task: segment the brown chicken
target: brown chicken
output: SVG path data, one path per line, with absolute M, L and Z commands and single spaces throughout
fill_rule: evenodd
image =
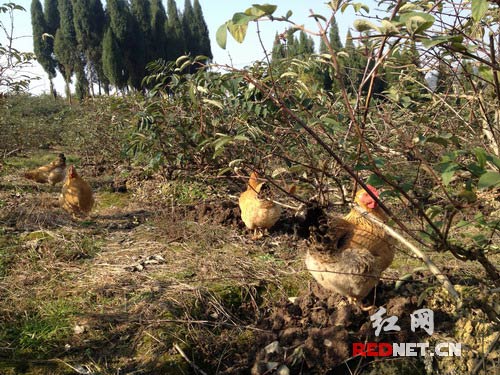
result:
M 74 166 L 70 166 L 68 170 L 66 178 L 63 185 L 60 197 L 60 204 L 65 210 L 74 216 L 87 216 L 90 212 L 94 203 L 94 197 L 90 185 L 77 174 Z
M 59 182 L 63 181 L 65 176 L 66 168 L 66 159 L 63 153 L 60 153 L 57 159 L 48 164 L 27 172 L 24 175 L 25 178 L 33 180 L 40 183 L 50 183 L 52 186 Z
M 281 214 L 281 207 L 270 200 L 267 196 L 269 192 L 268 186 L 263 182 L 258 182 L 258 176 L 256 172 L 252 172 L 247 186 L 247 190 L 240 195 L 239 200 L 239 205 L 241 212 L 241 218 L 247 228 L 254 231 L 253 239 L 257 239 L 263 236 L 263 231 L 264 231 L 272 227 L 278 220 Z
M 394 257 L 395 249 L 389 237 L 382 228 L 371 222 L 354 208 L 344 218 L 336 217 L 329 217 L 327 225 L 320 229 L 318 235 L 313 237 L 314 246 L 310 248 L 306 256 L 306 266 L 318 283 L 327 290 L 331 290 L 358 302 L 367 295 L 378 282 L 382 272 L 390 265 Z M 356 194 L 355 203 L 368 212 L 382 221 L 386 221 L 386 216 L 377 204 L 365 190 L 361 190 Z M 369 189 L 378 197 L 378 191 L 368 184 Z

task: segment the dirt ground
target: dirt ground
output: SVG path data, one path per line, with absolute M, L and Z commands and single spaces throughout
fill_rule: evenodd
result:
M 204 181 L 167 181 L 157 176 L 144 176 L 138 171 L 128 169 L 118 177 L 111 169 L 81 166 L 82 174 L 94 188 L 97 205 L 89 219 L 75 221 L 58 206 L 59 186 L 40 185 L 22 178 L 16 165 L 32 155 L 20 155 L 4 162 L 0 183 L 0 254 L 0 373 L 64 374 L 426 374 L 500 373 L 497 327 L 492 323 L 483 305 L 498 307 L 482 281 L 483 271 L 475 265 L 465 268 L 458 261 L 442 257 L 438 259 L 443 272 L 449 275 L 463 299 L 463 306 L 457 309 L 429 272 L 401 249 L 379 285 L 363 302 L 366 306 L 374 304 L 373 310 L 364 311 L 339 296 L 321 290 L 304 269 L 303 258 L 308 245 L 306 231 L 288 211 L 274 230 L 258 241 L 252 241 L 240 220 L 236 196 L 245 183 L 237 181 L 219 190 L 204 191 Z M 462 356 L 457 358 L 352 358 L 352 343 L 373 342 L 462 342 Z M 385 306 L 388 316 L 398 316 L 401 332 L 384 332 L 376 338 L 370 317 L 379 306 Z M 432 308 L 435 315 L 434 335 L 410 330 L 409 314 L 420 308 Z

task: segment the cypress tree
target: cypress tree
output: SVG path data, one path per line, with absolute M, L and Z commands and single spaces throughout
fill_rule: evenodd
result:
M 338 27 L 335 17 L 332 22 L 328 31 L 328 40 L 332 50 L 335 52 L 337 52 L 343 49 L 342 43 L 340 39 Z M 330 67 L 329 69 L 325 69 L 322 74 L 323 78 L 323 87 L 328 91 L 338 91 L 339 88 L 337 82 L 333 78 L 333 69 Z M 330 49 L 325 43 L 323 39 L 321 39 L 320 48 L 320 53 L 330 54 Z M 344 69 L 342 61 L 341 60 L 339 68 L 343 71 Z M 350 37 L 351 43 L 352 41 L 352 37 Z M 342 77 L 345 75 L 341 73 Z
M 50 34 L 55 37 L 56 32 L 59 27 L 60 22 L 60 18 L 58 8 L 58 4 L 57 0 L 45 0 L 44 5 L 44 10 L 45 20 L 47 28 L 46 32 Z
M 346 74 L 343 75 L 344 79 L 345 86 L 352 92 L 356 92 L 358 87 L 360 71 L 361 67 L 361 63 L 359 54 L 354 44 L 350 30 L 348 30 L 346 37 L 345 47 L 345 51 L 348 53 L 349 57 L 345 64 L 345 68 Z
M 31 6 L 31 18 L 33 34 L 33 45 L 34 51 L 37 57 L 37 60 L 48 75 L 50 86 L 50 91 L 53 96 L 54 94 L 53 78 L 56 76 L 56 63 L 52 55 L 53 51 L 53 39 L 49 37 L 44 37 L 43 34 L 48 30 L 44 16 L 41 4 L 39 0 L 33 0 Z
M 314 51 L 314 42 L 311 37 L 306 34 L 302 29 L 299 34 L 299 38 L 297 43 L 296 52 L 295 50 L 296 56 L 303 56 L 310 55 L 315 52 Z
M 129 14 L 128 5 L 126 0 L 107 0 L 107 11 L 109 18 L 111 27 L 113 31 L 113 35 L 120 44 L 125 42 L 129 32 Z
M 323 39 L 324 38 L 320 38 L 320 45 L 319 50 L 321 54 L 325 54 L 330 52 L 326 45 L 326 44 Z
M 297 55 L 297 51 L 298 43 L 297 39 L 294 34 L 294 30 L 290 28 L 291 29 L 287 29 L 286 34 L 287 45 L 286 52 L 286 57 L 293 57 Z
M 276 61 L 285 57 L 285 51 L 284 46 L 282 43 L 282 39 L 280 35 L 276 32 L 272 50 L 272 61 Z
M 204 18 L 202 9 L 199 0 L 194 0 L 193 7 L 194 11 L 195 27 L 196 33 L 197 43 L 199 47 L 195 54 L 207 56 L 210 60 L 213 59 L 208 28 Z
M 102 58 L 103 70 L 110 83 L 119 89 L 123 89 L 127 82 L 127 78 L 125 74 L 121 51 L 112 29 L 110 26 L 105 32 L 102 45 L 103 47 Z
M 66 94 L 69 101 L 71 102 L 71 95 L 69 86 L 73 72 L 81 69 L 82 63 L 81 57 L 77 50 L 77 45 L 73 20 L 73 12 L 71 0 L 58 0 L 58 9 L 60 17 L 60 26 L 56 33 L 54 44 L 54 51 L 59 63 L 59 67 L 64 77 L 66 85 Z
M 79 64 L 76 68 L 76 73 L 75 71 L 76 78 L 75 93 L 78 99 L 81 100 L 88 96 L 89 92 L 89 82 L 85 73 L 85 69 L 83 64 Z
M 151 61 L 159 58 L 166 58 L 166 36 L 165 32 L 166 14 L 161 0 L 151 0 L 151 30 L 152 48 Z
M 140 30 L 145 36 L 149 36 L 151 32 L 151 15 L 150 2 L 142 0 L 131 0 L 131 13 L 133 17 L 137 23 Z
M 334 51 L 340 51 L 343 47 L 339 34 L 339 30 L 338 25 L 335 18 L 333 18 L 333 20 L 330 26 L 329 33 L 329 41 L 331 46 Z
M 185 0 L 184 11 L 182 17 L 182 28 L 186 51 L 192 55 L 197 55 L 200 49 L 199 42 L 199 34 L 195 20 L 193 7 L 190 0 Z
M 152 49 L 150 44 L 151 40 L 151 13 L 149 1 L 139 0 L 131 0 L 131 7 L 132 25 L 127 44 L 133 51 L 129 58 L 130 64 L 129 72 L 130 76 L 131 84 L 135 89 L 140 89 L 142 80 L 145 75 L 145 68 L 146 64 L 151 58 L 150 52 Z
M 132 23 L 127 1 L 125 0 L 107 0 L 107 11 L 109 18 L 109 23 L 115 43 L 112 43 L 112 52 L 114 60 L 118 60 L 123 62 L 121 77 L 123 78 L 121 79 L 112 78 L 105 69 L 105 73 L 111 83 L 121 89 L 123 89 L 125 85 L 121 80 L 123 79 L 127 80 L 130 76 L 130 70 L 132 70 L 133 64 L 131 55 L 134 53 L 133 48 L 134 46 L 130 44 L 129 38 L 132 32 L 131 29 Z M 108 51 L 103 44 L 103 54 Z M 103 60 L 107 60 L 108 56 L 103 56 Z M 135 82 L 135 77 L 131 81 Z
M 178 57 L 184 54 L 184 43 L 181 20 L 180 20 L 175 0 L 168 0 L 167 7 L 167 20 L 166 25 L 167 47 L 167 60 L 170 61 L 176 60 Z
M 102 42 L 104 37 L 104 33 L 107 21 L 101 0 L 93 0 L 92 15 L 93 13 L 92 32 L 92 42 L 90 48 L 90 54 L 89 56 L 91 64 L 91 72 L 92 81 L 97 81 L 99 85 L 99 95 L 101 92 L 101 86 L 103 86 L 106 93 L 109 93 L 109 81 L 104 74 L 102 66 Z
M 92 72 L 92 52 L 94 49 L 96 44 L 99 44 L 98 36 L 95 31 L 96 28 L 94 22 L 94 0 L 72 0 L 73 6 L 73 15 L 75 34 L 78 44 L 78 48 L 81 54 L 84 55 L 87 67 L 87 72 Z M 78 84 L 77 91 L 77 95 L 84 95 L 85 91 L 83 86 L 85 81 L 88 84 L 84 69 L 80 69 L 77 73 Z
M 64 35 L 63 29 L 58 29 L 56 33 L 54 44 L 54 51 L 59 63 L 58 67 L 65 80 L 65 90 L 66 96 L 71 103 L 71 94 L 69 85 L 71 81 L 71 77 L 74 71 L 74 66 L 72 49 L 75 48 L 74 43 Z

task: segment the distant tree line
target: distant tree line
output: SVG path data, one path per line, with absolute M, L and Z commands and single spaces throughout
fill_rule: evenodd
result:
M 366 68 L 372 69 L 376 60 L 375 56 L 371 55 L 375 49 L 370 46 L 370 38 L 360 37 L 356 44 L 350 30 L 347 33 L 344 45 L 340 39 L 338 25 L 334 17 L 327 31 L 328 47 L 322 38 L 317 53 L 313 39 L 303 31 L 291 28 L 280 34 L 276 33 L 272 51 L 272 61 L 277 64 L 288 59 L 298 59 L 305 60 L 315 53 L 324 54 L 337 53 L 340 57 L 340 75 L 345 86 L 350 93 L 357 94 L 360 88 L 364 94 L 369 88 L 369 82 L 362 83 Z M 400 74 L 409 64 L 418 68 L 413 71 L 404 73 L 414 76 L 418 82 L 422 82 L 426 79 L 419 69 L 419 57 L 414 42 L 391 58 L 383 69 L 379 69 L 379 73 L 373 83 L 372 90 L 375 97 L 379 97 L 391 87 L 398 84 Z M 301 81 L 306 82 L 311 85 L 319 85 L 328 91 L 335 93 L 339 91 L 338 81 L 334 79 L 334 73 L 331 67 L 326 71 L 323 66 L 310 70 L 301 75 Z M 441 73 L 443 69 L 437 71 L 436 90 L 449 86 L 446 82 L 447 78 L 445 73 Z
M 184 11 L 180 13 L 174 0 L 167 0 L 167 12 L 160 0 L 107 0 L 105 9 L 100 0 L 45 0 L 43 8 L 40 0 L 32 0 L 31 13 L 34 49 L 37 59 L 49 77 L 51 93 L 55 94 L 53 82 L 57 70 L 63 75 L 66 85 L 66 96 L 70 98 L 70 85 L 74 76 L 76 80 L 75 89 L 78 99 L 95 94 L 93 86 L 97 85 L 99 94 L 108 93 L 112 87 L 122 92 L 142 89 L 142 81 L 146 74 L 146 64 L 151 61 L 161 59 L 172 61 L 185 54 L 202 55 L 212 59 L 208 28 L 204 19 L 199 0 L 185 0 Z

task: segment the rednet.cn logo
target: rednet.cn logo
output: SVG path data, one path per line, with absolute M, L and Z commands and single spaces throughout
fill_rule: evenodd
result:
M 356 342 L 352 344 L 352 356 L 375 357 L 397 356 L 401 357 L 424 356 L 428 355 L 433 356 L 461 356 L 461 343 L 445 342 L 438 343 L 431 349 L 429 342 L 411 343 L 366 342 Z M 387 332 L 394 331 L 399 331 L 402 329 L 397 325 L 398 317 L 396 316 L 383 317 L 386 312 L 386 308 L 380 307 L 376 313 L 369 317 L 372 322 L 372 326 L 375 330 L 375 336 L 379 336 L 381 331 Z M 425 330 L 428 335 L 432 335 L 434 331 L 434 315 L 432 310 L 428 309 L 419 309 L 410 314 L 411 322 L 411 329 L 414 333 L 418 327 Z

